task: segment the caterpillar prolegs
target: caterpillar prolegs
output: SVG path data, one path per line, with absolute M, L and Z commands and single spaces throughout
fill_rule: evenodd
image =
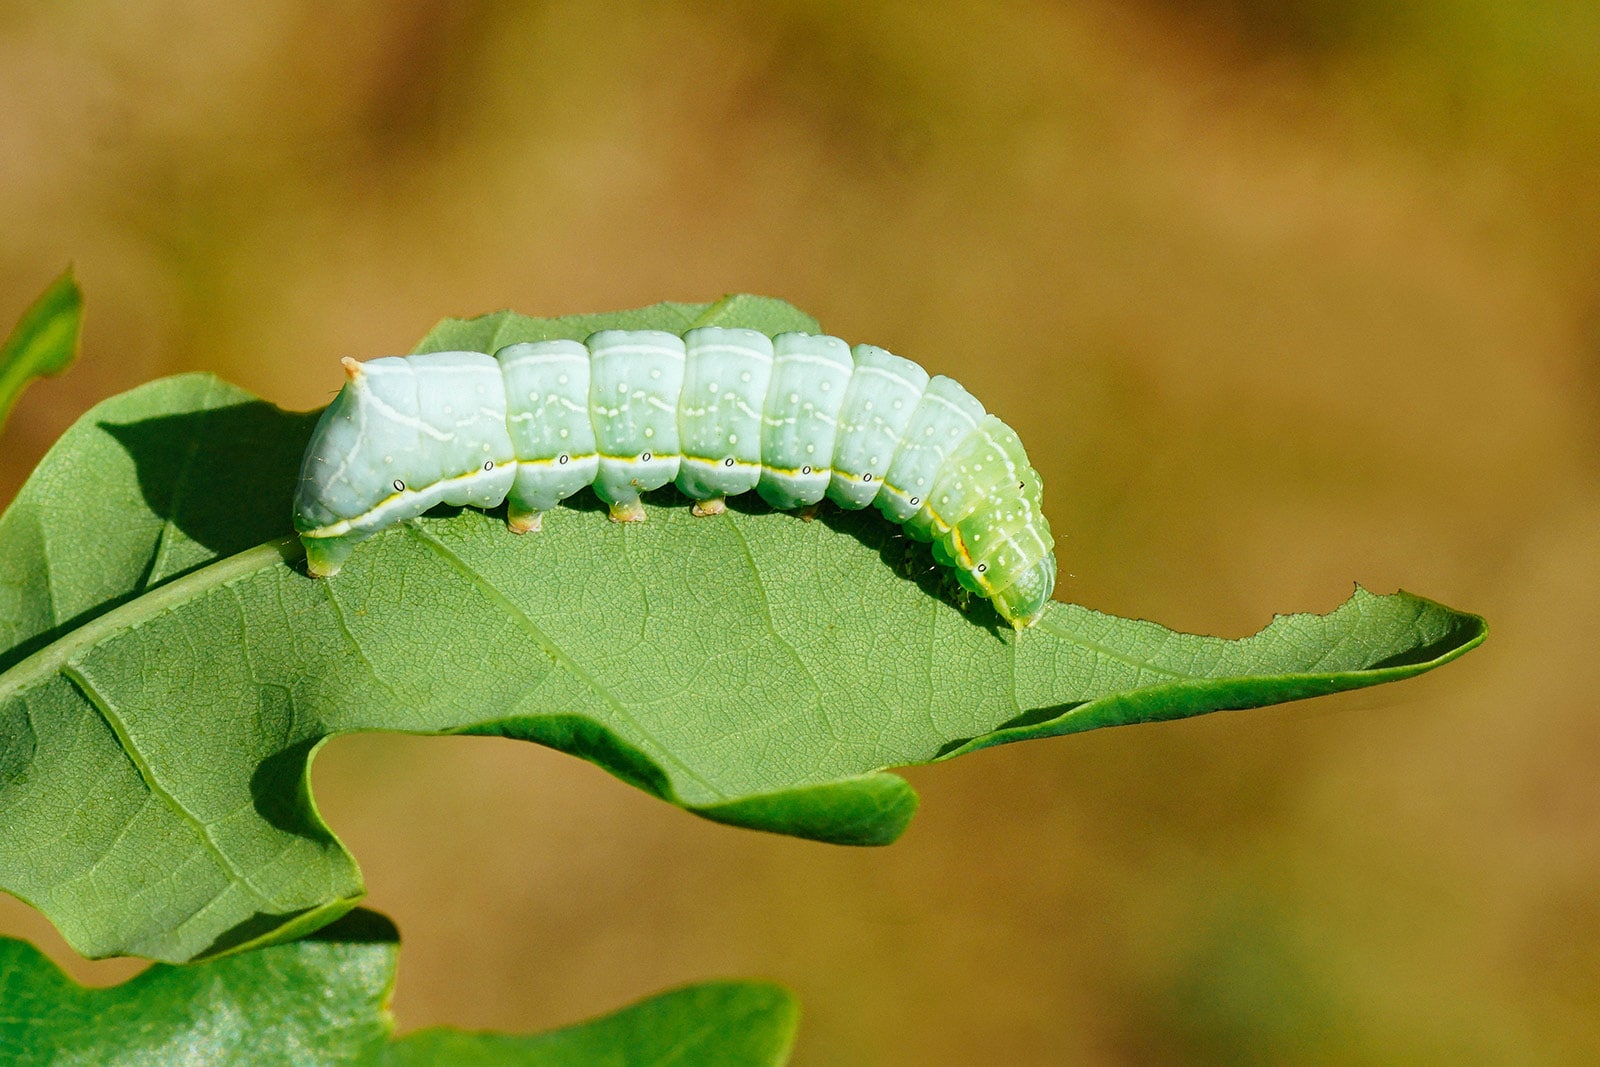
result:
M 640 494 L 675 482 L 702 516 L 723 510 L 725 497 L 754 490 L 776 509 L 803 508 L 829 498 L 848 510 L 874 505 L 912 536 L 933 543 L 934 556 L 1019 630 L 1037 620 L 1050 600 L 1056 574 L 1052 537 L 1041 507 L 1042 485 L 1016 434 L 954 381 L 872 345 L 851 346 L 830 336 L 702 326 L 680 336 L 656 330 L 603 330 L 584 341 L 556 340 L 509 345 L 493 353 L 450 352 L 343 362 L 349 380 L 315 426 L 302 465 L 293 513 L 313 577 L 334 574 L 359 541 L 441 503 L 491 508 L 507 500 L 509 525 L 517 532 L 538 530 L 542 513 L 589 485 L 619 522 L 644 519 Z

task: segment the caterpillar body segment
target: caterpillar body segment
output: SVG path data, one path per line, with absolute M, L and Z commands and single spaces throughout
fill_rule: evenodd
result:
M 508 495 L 508 522 L 517 533 L 538 529 L 541 514 L 595 481 L 600 462 L 589 404 L 591 366 L 588 348 L 569 339 L 511 345 L 494 354 L 504 379 L 510 436 L 517 461 L 515 478 Z
M 792 333 L 776 336 L 773 373 L 765 403 L 762 438 L 762 474 L 756 489 L 766 502 L 779 509 L 807 508 L 822 501 L 830 482 L 838 414 L 845 400 L 854 367 L 852 352 L 846 342 L 830 336 Z
M 451 352 L 344 362 L 349 380 L 312 431 L 297 488 L 293 515 L 314 577 L 335 574 L 358 542 L 440 503 L 490 508 L 507 501 L 509 525 L 519 532 L 539 529 L 542 513 L 589 485 L 620 522 L 645 518 L 640 494 L 675 482 L 701 515 L 721 512 L 725 497 L 754 490 L 777 509 L 810 509 L 825 497 L 848 509 L 875 506 L 954 569 L 963 587 L 988 599 L 1018 630 L 1037 620 L 1050 600 L 1056 574 L 1051 533 L 1042 511 L 1042 485 L 1015 433 L 956 382 L 871 345 L 850 346 L 835 337 L 790 333 L 771 337 L 746 329 L 703 327 L 678 335 L 655 330 L 603 331 L 586 339 L 513 344 L 494 353 Z
M 922 541 L 932 540 L 934 519 L 929 499 L 934 480 L 947 459 L 963 441 L 975 431 L 984 414 L 983 406 L 953 379 L 940 375 L 930 379 L 907 428 L 886 477 L 887 486 L 877 499 L 879 507 L 890 520 L 904 525 L 908 534 Z
M 678 423 L 678 404 L 685 372 L 686 352 L 682 337 L 665 332 L 608 330 L 592 335 L 587 341 L 591 362 L 589 412 L 595 431 L 599 458 L 594 490 L 609 507 L 614 521 L 639 521 L 645 517 L 640 495 L 675 481 L 681 462 Z
M 680 443 L 684 452 L 677 481 L 679 488 L 697 503 L 696 512 L 710 514 L 721 510 L 722 499 L 754 490 L 761 480 L 764 410 L 775 359 L 774 339 L 753 330 L 709 327 L 692 330 L 684 335 L 687 362 L 682 392 L 677 406 Z
M 900 447 L 906 431 L 929 382 L 929 374 L 917 364 L 872 345 L 857 345 L 853 350 L 855 367 L 839 418 L 828 496 L 846 510 L 870 506 L 885 488 L 887 472 Z

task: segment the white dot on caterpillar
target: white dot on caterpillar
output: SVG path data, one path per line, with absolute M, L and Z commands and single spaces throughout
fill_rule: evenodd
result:
M 903 401 L 897 398 L 893 403 L 893 407 L 895 410 L 899 410 L 903 408 Z
M 644 430 L 644 435 L 648 438 L 653 437 L 654 433 L 654 427 L 646 427 Z
M 569 383 L 569 376 L 566 374 L 559 375 L 557 380 L 559 385 L 565 385 Z
M 626 394 L 628 387 L 626 383 L 618 383 L 616 391 L 620 394 Z
M 824 381 L 819 384 L 822 392 L 830 392 L 832 383 L 828 381 Z
M 716 393 L 718 389 L 717 383 L 710 383 L 707 387 L 707 393 Z
M 731 445 L 736 445 L 738 441 L 738 437 L 737 434 L 730 434 L 728 438 L 728 443 Z
M 746 371 L 741 374 L 741 381 L 745 383 L 749 383 L 752 379 L 750 372 Z
M 798 403 L 799 399 L 798 393 L 791 392 L 788 397 L 788 401 L 791 403 Z
M 568 428 L 564 427 L 559 430 L 559 436 L 564 439 L 568 437 L 570 432 Z
M 806 454 L 814 454 L 815 450 L 815 444 L 806 444 Z
M 658 369 L 652 369 L 650 372 L 650 376 L 653 380 L 661 378 L 661 371 Z

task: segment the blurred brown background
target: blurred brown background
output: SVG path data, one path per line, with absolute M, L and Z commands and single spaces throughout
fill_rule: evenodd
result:
M 6 325 L 69 259 L 89 296 L 85 357 L 66 377 L 33 386 L 0 439 L 0 498 L 8 499 L 53 438 L 94 401 L 158 375 L 206 368 L 289 408 L 321 405 L 339 385 L 336 358 L 404 352 L 437 318 L 503 307 L 552 315 L 753 291 L 788 297 L 843 337 L 880 343 L 965 382 L 1018 429 L 1043 474 L 1066 577 L 1057 596 L 1188 630 L 1243 636 L 1278 611 L 1330 609 L 1360 583 L 1413 590 L 1490 617 L 1490 643 L 1436 675 L 1380 690 L 1275 709 L 1019 746 L 909 773 L 924 809 L 896 847 L 850 851 L 712 826 L 639 795 L 582 763 L 510 741 L 365 736 L 335 742 L 315 766 L 322 807 L 407 939 L 395 1007 L 403 1029 L 438 1023 L 511 1030 L 555 1027 L 682 981 L 737 974 L 781 978 L 804 1000 L 798 1064 L 1591 1063 L 1600 1053 L 1600 722 L 1595 715 L 1600 558 L 1600 7 L 1580 2 L 1240 0 L 1055 3 L 640 2 L 0 3 L 0 317 Z M 82 978 L 111 982 L 132 965 L 74 961 L 42 920 L 6 897 L 0 930 L 39 941 Z

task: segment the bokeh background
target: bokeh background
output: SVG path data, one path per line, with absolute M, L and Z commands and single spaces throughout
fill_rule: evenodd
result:
M 406 937 L 395 1007 L 403 1030 L 439 1023 L 520 1031 L 564 1024 L 686 980 L 743 975 L 780 978 L 804 1000 L 797 1064 L 1577 1063 L 1600 1057 L 1600 718 L 1600 417 L 1600 6 L 1575 0 L 1162 0 L 964 3 L 349 0 L 338 4 L 0 0 L 0 319 L 8 323 L 69 259 L 89 296 L 84 358 L 67 376 L 32 387 L 0 439 L 0 498 L 9 499 L 53 438 L 94 401 L 161 374 L 209 369 L 287 408 L 321 405 L 339 385 L 336 358 L 404 352 L 437 318 L 505 307 L 550 315 L 751 291 L 788 297 L 843 337 L 883 344 L 966 383 L 1019 430 L 1047 483 L 1068 600 L 1189 630 L 1244 636 L 1281 611 L 1332 609 L 1358 581 L 1380 592 L 1403 587 L 1489 616 L 1489 644 L 1438 674 L 1365 694 L 1013 747 L 910 773 L 924 806 L 901 843 L 879 851 L 830 848 L 697 822 L 572 759 L 506 740 L 363 737 L 334 742 L 314 768 L 321 805 Z M 36 940 L 81 979 L 109 983 L 136 965 L 77 961 L 40 918 L 6 897 L 0 931 Z

